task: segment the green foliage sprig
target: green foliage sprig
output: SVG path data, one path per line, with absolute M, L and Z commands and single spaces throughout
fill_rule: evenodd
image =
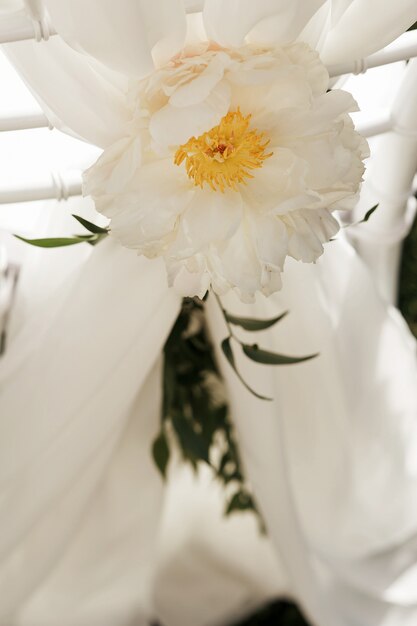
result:
M 318 353 L 305 356 L 297 357 L 289 356 L 269 351 L 261 348 L 256 344 L 247 344 L 240 340 L 233 331 L 233 326 L 239 326 L 245 330 L 254 332 L 264 330 L 269 328 L 281 321 L 289 312 L 285 312 L 276 317 L 265 320 L 234 316 L 227 312 L 223 307 L 219 297 L 215 296 L 224 317 L 229 334 L 221 343 L 221 347 L 224 354 L 229 363 L 244 386 L 256 397 L 263 400 L 271 401 L 273 399 L 260 394 L 250 387 L 241 375 L 237 368 L 235 358 L 232 347 L 232 341 L 238 344 L 241 348 L 246 357 L 255 362 L 266 365 L 289 365 L 304 362 L 317 357 Z
M 73 214 L 73 217 L 91 233 L 88 235 L 75 235 L 71 237 L 42 238 L 30 239 L 15 234 L 14 236 L 18 239 L 28 244 L 43 248 L 53 248 L 64 247 L 82 243 L 87 243 L 94 246 L 109 234 L 109 229 L 98 226 L 80 216 Z

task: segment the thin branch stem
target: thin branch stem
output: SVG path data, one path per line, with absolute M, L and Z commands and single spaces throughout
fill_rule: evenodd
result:
M 213 293 L 215 297 L 224 319 L 229 333 L 229 337 L 233 338 L 240 343 L 241 343 L 234 334 L 230 323 L 228 320 L 226 311 L 222 305 L 220 298 L 213 290 Z

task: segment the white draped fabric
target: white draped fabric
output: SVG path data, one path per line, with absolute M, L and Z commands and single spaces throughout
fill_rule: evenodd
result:
M 296 353 L 320 352 L 319 358 L 299 366 L 272 369 L 242 361 L 241 370 L 256 388 L 274 397 L 274 403 L 264 404 L 247 394 L 219 354 L 247 470 L 273 543 L 257 537 L 252 521 L 237 518 L 223 523 L 220 518 L 220 495 L 207 486 L 209 479 L 202 474 L 198 488 L 183 469 L 174 467 L 164 504 L 162 485 L 148 455 L 151 440 L 157 430 L 160 397 L 158 364 L 161 349 L 178 311 L 179 299 L 167 287 L 160 261 L 146 261 L 108 241 L 88 253 L 71 253 L 62 281 L 46 292 L 36 308 L 23 311 L 0 369 L 0 623 L 9 626 L 139 626 L 157 615 L 169 626 L 219 626 L 275 592 L 294 596 L 317 626 L 413 626 L 417 619 L 417 573 L 414 556 L 417 539 L 417 405 L 415 344 L 398 312 L 384 302 L 367 267 L 345 241 L 332 242 L 317 265 L 287 264 L 282 293 L 246 306 L 229 297 L 225 302 L 231 311 L 265 317 L 290 309 L 287 320 L 262 336 L 262 343 L 278 351 Z M 123 97 L 128 80 L 145 74 L 177 52 L 187 37 L 197 37 L 202 28 L 220 43 L 237 45 L 245 40 L 278 44 L 298 37 L 317 47 L 326 63 L 332 63 L 367 55 L 388 43 L 417 19 L 415 0 L 386 1 L 383 12 L 376 0 L 258 0 L 205 0 L 203 16 L 187 17 L 179 0 L 105 2 L 94 0 L 45 0 L 43 7 L 29 2 L 32 12 L 47 10 L 59 35 L 46 43 L 25 42 L 8 46 L 7 52 L 55 125 L 102 148 L 122 135 L 129 113 Z M 217 344 L 226 333 L 213 302 L 208 303 L 209 324 Z M 27 272 L 45 272 L 52 252 L 44 251 L 41 264 Z M 211 503 L 198 501 L 199 489 L 206 490 Z

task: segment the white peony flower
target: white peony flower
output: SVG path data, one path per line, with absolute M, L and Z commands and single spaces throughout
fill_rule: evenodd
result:
M 249 45 L 232 49 L 206 44 L 186 47 L 181 54 L 143 80 L 132 82 L 128 96 L 133 116 L 125 137 L 104 151 L 103 155 L 85 174 L 84 192 L 93 196 L 98 211 L 111 219 L 111 232 L 123 245 L 149 257 L 163 256 L 170 281 L 183 295 L 203 295 L 210 286 L 219 294 L 235 288 L 243 301 L 252 301 L 257 290 L 268 296 L 279 289 L 286 256 L 305 262 L 314 262 L 323 253 L 323 245 L 337 233 L 339 226 L 331 212 L 352 207 L 364 172 L 363 159 L 368 155 L 367 142 L 355 131 L 348 113 L 358 108 L 349 93 L 338 90 L 328 92 L 329 76 L 317 53 L 304 44 L 295 43 L 277 48 L 260 48 Z

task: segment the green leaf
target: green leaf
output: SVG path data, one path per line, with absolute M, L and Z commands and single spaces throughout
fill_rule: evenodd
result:
M 366 212 L 364 218 L 357 222 L 356 222 L 349 224 L 345 224 L 342 228 L 346 229 L 360 225 L 367 222 L 380 205 L 376 204 L 370 209 Z M 334 239 L 330 239 L 331 242 Z
M 227 337 L 222 341 L 221 346 L 223 353 L 239 379 L 248 391 L 256 397 L 260 399 L 265 400 L 272 401 L 272 398 L 266 397 L 259 394 L 250 387 L 242 377 L 237 369 L 232 349 L 230 343 L 230 337 Z
M 300 363 L 314 358 L 318 356 L 318 354 L 314 354 L 302 357 L 292 357 L 264 350 L 255 345 L 242 344 L 242 348 L 246 356 L 252 360 L 259 363 L 269 365 L 286 365 Z
M 86 236 L 86 242 L 91 245 L 94 246 L 101 242 L 100 241 L 108 236 L 108 233 L 101 233 L 103 234 L 98 234 L 94 235 Z
M 18 239 L 28 244 L 43 248 L 54 248 L 67 246 L 88 242 L 89 240 L 82 236 L 78 237 L 79 236 L 64 238 L 66 237 L 54 238 L 50 238 L 28 239 L 18 235 L 13 235 Z
M 92 233 L 97 234 L 108 234 L 110 229 L 101 227 L 89 221 L 82 217 L 75 214 L 71 215 L 82 225 L 89 231 Z
M 235 511 L 242 511 L 251 510 L 255 509 L 253 500 L 249 493 L 243 490 L 236 493 L 231 499 L 228 504 L 226 510 L 226 516 Z
M 356 224 L 359 224 L 366 223 L 379 206 L 379 203 L 377 204 L 367 211 L 363 219 Z
M 165 356 L 164 360 L 163 375 L 163 391 L 162 414 L 162 420 L 167 419 L 170 415 L 171 409 L 174 403 L 176 381 L 175 370 L 174 368 L 166 356 Z
M 266 329 L 273 326 L 285 317 L 289 312 L 285 312 L 274 318 L 266 320 L 261 320 L 252 318 L 240 317 L 235 316 L 231 314 L 226 311 L 224 311 L 225 316 L 228 322 L 234 325 L 237 325 L 248 331 L 258 331 Z
M 185 453 L 185 457 L 197 461 L 201 460 L 210 465 L 209 454 L 210 442 L 201 433 L 197 433 L 193 428 L 191 421 L 184 417 L 177 414 L 172 417 L 172 423 L 180 442 L 183 453 Z
M 168 442 L 165 434 L 163 429 L 155 440 L 154 440 L 152 448 L 152 453 L 154 461 L 164 479 L 166 478 L 166 472 L 170 456 L 170 452 Z
M 233 455 L 230 449 L 223 454 L 218 470 L 218 475 L 225 484 L 227 484 L 233 480 L 243 482 L 243 477 L 239 469 L 237 459 Z

